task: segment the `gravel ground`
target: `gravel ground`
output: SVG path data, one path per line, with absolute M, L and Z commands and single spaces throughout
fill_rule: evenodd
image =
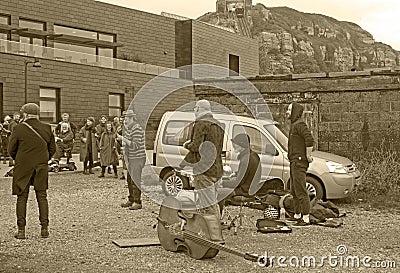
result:
M 98 179 L 98 169 L 95 175 L 85 176 L 78 172 L 64 172 L 50 175 L 49 203 L 50 207 L 50 238 L 42 239 L 39 235 L 40 230 L 35 196 L 32 191 L 28 201 L 27 240 L 17 240 L 12 237 L 16 229 L 15 208 L 16 197 L 11 195 L 11 178 L 0 178 L 0 272 L 153 272 L 271 272 L 271 269 L 261 268 L 257 264 L 221 251 L 214 259 L 197 261 L 184 254 L 165 251 L 161 246 L 130 248 L 119 248 L 111 242 L 117 239 L 148 238 L 157 238 L 157 233 L 153 226 L 156 222 L 156 214 L 160 207 L 147 197 L 143 198 L 143 210 L 131 211 L 120 207 L 120 203 L 126 201 L 127 191 L 122 180 L 111 178 Z M 345 258 L 349 255 L 361 257 L 370 256 L 372 265 L 377 261 L 384 261 L 392 267 L 394 262 L 400 267 L 400 214 L 388 211 L 369 210 L 346 204 L 340 206 L 347 215 L 341 228 L 330 228 L 315 226 L 294 229 L 291 234 L 258 234 L 253 223 L 263 215 L 260 211 L 245 209 L 245 228 L 234 235 L 232 231 L 223 230 L 227 246 L 245 252 L 264 254 L 267 250 L 269 256 L 302 257 L 312 255 L 319 261 L 323 256 L 338 255 L 337 248 L 341 244 L 347 247 L 347 253 L 338 257 Z M 300 267 L 296 268 L 289 265 L 285 268 L 279 268 L 276 264 L 273 272 L 400 272 L 397 268 L 384 269 L 380 268 L 333 267 L 325 260 L 324 266 L 317 268 Z M 153 196 L 160 196 L 161 187 L 154 185 L 154 181 L 145 176 L 146 188 Z M 235 206 L 231 211 L 236 212 Z

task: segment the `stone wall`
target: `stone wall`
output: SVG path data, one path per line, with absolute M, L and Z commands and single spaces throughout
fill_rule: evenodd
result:
M 312 130 L 316 141 L 317 149 L 356 159 L 365 151 L 370 151 L 376 148 L 380 149 L 384 148 L 399 151 L 400 147 L 400 71 L 386 71 L 384 72 L 363 72 L 341 73 L 294 75 L 258 77 L 249 79 L 262 94 L 274 119 L 280 123 L 283 128 L 289 128 L 284 116 L 288 104 L 293 101 L 297 101 L 305 105 L 307 122 Z M 195 93 L 197 97 L 211 100 L 222 104 L 236 113 L 242 113 L 246 110 L 244 105 L 224 91 L 210 87 L 196 86 Z M 256 107 L 261 103 L 256 101 L 250 102 L 250 107 Z M 246 89 L 239 95 L 246 99 Z M 237 91 L 241 83 L 236 81 Z

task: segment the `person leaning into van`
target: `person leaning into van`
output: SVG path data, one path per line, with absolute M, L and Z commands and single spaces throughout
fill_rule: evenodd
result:
M 124 155 L 127 160 L 126 164 L 128 169 L 127 182 L 129 191 L 128 202 L 121 204 L 121 207 L 129 207 L 130 210 L 135 210 L 142 209 L 141 194 L 141 180 L 142 172 L 146 159 L 144 136 L 144 132 L 136 118 L 136 114 L 131 110 L 127 110 L 125 116 L 123 132 L 123 136 L 121 138 L 123 145 L 123 149 Z
M 293 197 L 295 212 L 294 219 L 297 220 L 295 226 L 305 226 L 310 224 L 309 214 L 310 210 L 310 201 L 307 189 L 306 188 L 306 173 L 310 162 L 314 161 L 311 155 L 314 142 L 311 132 L 303 119 L 303 115 L 304 107 L 298 103 L 294 102 L 288 106 L 287 112 L 287 116 L 291 123 L 290 127 L 288 143 L 288 156 L 290 163 L 290 190 Z
M 188 149 L 189 151 L 184 160 L 180 165 L 181 168 L 189 164 L 193 166 L 194 179 L 193 183 L 195 190 L 198 194 L 200 209 L 209 226 L 210 230 L 211 240 L 220 242 L 224 241 L 221 230 L 220 213 L 217 201 L 217 192 L 214 184 L 221 179 L 223 174 L 222 159 L 222 151 L 224 132 L 222 125 L 212 115 L 210 102 L 206 100 L 201 100 L 196 103 L 194 110 L 195 116 L 194 126 L 192 132 L 191 139 L 184 143 L 184 148 Z

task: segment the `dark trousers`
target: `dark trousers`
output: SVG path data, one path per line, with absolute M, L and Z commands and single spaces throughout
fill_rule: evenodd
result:
M 141 181 L 142 171 L 145 164 L 146 158 L 140 158 L 136 159 L 129 159 L 128 164 L 128 174 L 127 181 L 129 192 L 129 196 L 128 198 L 130 202 L 141 204 Z
M 1 150 L 2 154 L 4 157 L 4 161 L 6 161 L 6 157 L 8 156 L 8 150 L 7 152 L 8 144 L 8 138 L 9 137 L 1 136 Z
M 193 185 L 195 189 L 195 193 L 197 194 L 198 198 L 198 208 L 203 210 L 206 214 L 219 214 L 219 208 L 217 198 L 218 193 L 215 187 L 215 183 L 219 180 L 218 179 L 204 175 L 205 174 L 199 174 L 194 176 Z
M 86 156 L 84 160 L 84 169 L 89 169 L 87 168 L 92 169 L 93 167 L 93 156 L 92 152 L 87 152 Z
M 17 226 L 20 228 L 24 228 L 26 225 L 27 200 L 29 195 L 29 190 L 30 186 L 29 184 L 21 194 L 17 196 L 16 210 L 17 220 Z M 49 221 L 48 217 L 49 213 L 47 195 L 47 191 L 45 190 L 36 191 L 36 199 L 38 203 L 39 213 L 39 220 L 42 227 L 48 227 Z
M 294 211 L 297 215 L 300 213 L 304 215 L 310 213 L 310 201 L 307 189 L 306 188 L 306 174 L 308 167 L 308 162 L 300 161 L 294 161 L 290 163 L 290 191 L 293 197 L 294 207 Z
M 116 165 L 112 165 L 113 169 L 115 175 L 117 175 L 117 166 Z M 107 166 L 101 166 L 101 170 L 102 168 L 101 173 L 104 174 L 105 174 L 105 169 L 106 171 Z M 110 166 L 107 167 L 110 168 Z

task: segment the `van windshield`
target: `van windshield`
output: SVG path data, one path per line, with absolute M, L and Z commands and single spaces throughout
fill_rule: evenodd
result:
M 274 124 L 266 124 L 268 125 L 264 125 L 264 127 L 277 141 L 280 146 L 287 152 L 288 150 L 288 139 L 286 135 L 279 129 L 278 125 Z

